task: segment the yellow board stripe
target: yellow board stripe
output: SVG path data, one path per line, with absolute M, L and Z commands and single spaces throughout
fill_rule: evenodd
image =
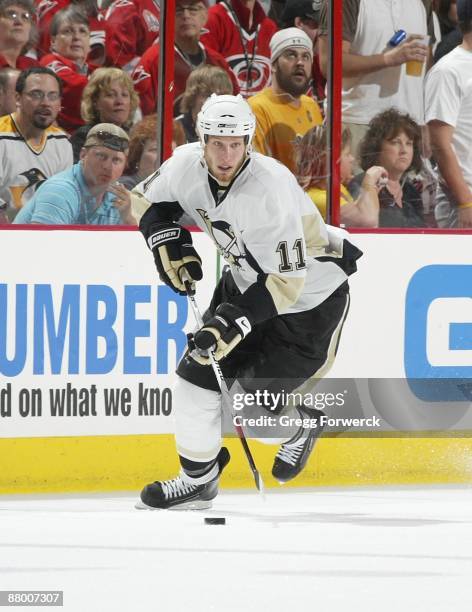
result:
M 100 491 L 139 490 L 146 482 L 174 477 L 179 469 L 173 435 L 152 435 L 75 437 L 0 439 L 0 490 L 1 494 Z M 472 438 L 452 437 L 388 438 L 381 437 L 361 438 L 345 437 L 327 438 L 320 440 L 304 472 L 287 486 L 307 487 L 316 486 L 468 483 L 472 481 Z M 233 458 L 222 479 L 222 488 L 253 488 L 253 480 L 238 440 L 230 439 L 225 441 Z M 269 474 L 277 447 L 250 441 L 251 446 L 258 466 L 268 487 L 280 486 Z

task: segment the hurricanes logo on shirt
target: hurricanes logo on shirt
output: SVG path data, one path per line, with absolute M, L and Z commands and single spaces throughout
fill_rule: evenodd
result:
M 264 88 L 270 85 L 271 73 L 271 66 L 269 58 L 261 55 L 256 55 L 249 66 L 243 54 L 236 54 L 225 58 L 236 76 L 242 95 L 246 97 L 260 91 Z
M 208 230 L 208 232 L 214 241 L 220 254 L 229 264 L 237 267 L 241 267 L 240 259 L 244 261 L 245 257 L 241 252 L 237 243 L 236 237 L 232 229 L 231 225 L 224 221 L 219 220 L 215 221 L 210 220 L 206 211 L 202 209 L 197 209 Z

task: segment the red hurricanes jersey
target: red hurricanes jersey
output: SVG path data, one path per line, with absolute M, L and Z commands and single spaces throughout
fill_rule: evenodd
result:
M 133 72 L 132 76 L 135 88 L 141 100 L 141 108 L 144 115 L 155 113 L 157 104 L 158 71 L 159 55 L 159 46 L 156 44 L 150 47 L 143 55 L 140 62 Z M 195 67 L 190 62 L 178 48 L 174 47 L 175 51 L 174 56 L 174 100 L 178 98 L 185 90 L 187 78 Z M 232 81 L 235 94 L 239 92 L 237 81 L 228 64 L 220 54 L 211 49 L 207 48 L 201 43 L 199 43 L 204 59 L 203 63 L 218 66 L 226 70 Z
M 44 56 L 40 59 L 40 64 L 54 71 L 61 80 L 63 87 L 63 93 L 61 102 L 62 106 L 61 110 L 58 116 L 58 122 L 61 127 L 71 133 L 85 123 L 81 118 L 80 107 L 81 99 L 83 90 L 88 82 L 88 74 L 82 74 L 77 71 L 77 65 L 72 61 L 56 53 L 52 53 Z
M 250 33 L 244 27 L 244 13 L 247 9 L 241 8 L 241 3 L 234 0 L 230 3 L 222 2 L 210 7 L 207 24 L 201 39 L 204 44 L 214 49 L 224 56 L 237 78 L 241 94 L 247 98 L 270 85 L 271 72 L 270 53 L 269 43 L 272 36 L 277 30 L 276 23 L 266 16 L 264 11 L 258 2 L 255 3 L 253 17 L 253 27 Z
M 157 37 L 159 32 L 159 6 L 151 0 L 114 0 L 106 10 L 101 12 L 101 18 L 105 24 L 106 34 L 106 52 L 105 63 L 109 66 L 118 66 L 129 72 L 133 70 L 141 56 Z

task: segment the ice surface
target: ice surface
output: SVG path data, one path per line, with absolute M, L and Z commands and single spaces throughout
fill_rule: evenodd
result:
M 458 612 L 472 610 L 472 489 L 455 487 L 366 489 L 269 490 L 264 503 L 256 492 L 221 492 L 212 510 L 194 512 L 142 511 L 134 510 L 135 495 L 28 497 L 0 497 L 0 590 L 63 590 L 65 611 L 137 611 L 188 612 L 229 611 L 298 612 L 307 611 Z M 226 526 L 204 524 L 204 516 L 225 516 Z

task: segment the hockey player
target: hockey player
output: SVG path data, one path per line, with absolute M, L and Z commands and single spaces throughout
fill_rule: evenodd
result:
M 255 128 L 255 119 L 247 102 L 240 96 L 214 94 L 204 104 L 196 121 L 201 142 L 180 146 L 165 164 L 138 187 L 152 204 L 141 219 L 140 228 L 153 254 L 161 280 L 181 295 L 187 294 L 182 278 L 186 274 L 194 283 L 202 278 L 201 259 L 192 244 L 191 233 L 176 223 L 185 212 L 212 238 L 228 266 L 216 288 L 202 327 L 194 335 L 195 349 L 187 352 L 178 365 L 178 380 L 174 393 L 176 427 L 175 436 L 182 469 L 175 479 L 148 484 L 141 493 L 141 508 L 208 508 L 217 494 L 219 476 L 229 461 L 229 453 L 221 444 L 221 394 L 206 352 L 212 346 L 225 376 L 253 392 L 263 383 L 272 391 L 293 391 L 299 381 L 322 376 L 333 360 L 349 302 L 347 276 L 356 269 L 355 261 L 362 253 L 347 240 L 348 233 L 326 227 L 320 215 L 288 169 L 273 159 L 251 151 L 251 142 Z M 297 427 L 291 438 L 282 444 L 276 456 L 272 473 L 282 483 L 293 478 L 303 469 L 321 429 Z M 290 410 L 297 417 L 323 413 L 298 406 Z M 286 407 L 276 406 L 274 412 L 287 411 Z

